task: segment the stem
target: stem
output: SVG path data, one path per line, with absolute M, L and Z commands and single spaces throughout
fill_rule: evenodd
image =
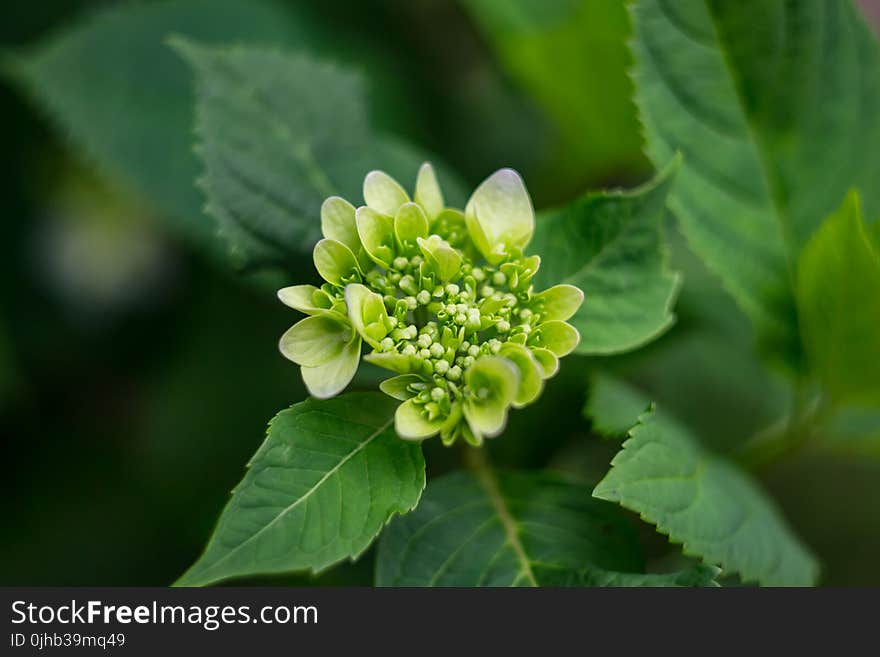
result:
M 520 538 L 518 525 L 509 510 L 500 489 L 495 471 L 492 465 L 485 447 L 481 448 L 467 447 L 463 456 L 466 466 L 474 472 L 489 498 L 492 505 L 500 519 L 508 542 L 511 546 L 519 562 L 525 578 L 529 585 L 535 587 L 539 586 L 531 567 L 531 562 L 526 554 Z

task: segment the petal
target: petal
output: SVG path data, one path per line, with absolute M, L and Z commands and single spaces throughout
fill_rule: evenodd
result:
M 550 321 L 540 325 L 530 338 L 529 345 L 548 349 L 558 357 L 563 357 L 574 351 L 580 340 L 580 335 L 575 328 L 563 321 Z
M 385 215 L 394 216 L 402 205 L 410 201 L 409 196 L 401 185 L 384 171 L 374 170 L 367 174 L 364 180 L 363 189 L 364 198 L 367 206 Z
M 490 176 L 476 189 L 467 204 L 465 214 L 468 229 L 475 244 L 491 264 L 497 264 L 511 248 L 524 248 L 531 240 L 534 229 L 534 212 L 530 198 L 522 179 L 517 172 L 511 169 L 501 169 Z
M 425 258 L 429 269 L 438 275 L 439 280 L 444 282 L 454 278 L 460 271 L 462 260 L 460 253 L 449 245 L 446 241 L 436 235 L 431 235 L 428 239 L 418 238 L 417 242 L 420 250 Z
M 398 400 L 405 401 L 415 395 L 411 392 L 408 387 L 414 384 L 425 383 L 423 378 L 414 374 L 405 374 L 390 378 L 380 383 L 380 390 L 386 394 Z
M 380 213 L 369 207 L 363 206 L 356 210 L 356 222 L 359 237 L 367 254 L 377 264 L 388 269 L 394 257 L 394 252 L 391 247 L 394 239 L 393 230 L 394 232 L 393 219 L 389 216 Z
M 542 378 L 548 379 L 556 375 L 559 369 L 559 360 L 557 356 L 548 349 L 542 348 L 530 347 L 532 354 L 542 369 Z
M 406 374 L 419 371 L 422 365 L 412 357 L 402 354 L 390 352 L 375 352 L 364 355 L 364 360 L 379 367 L 402 374 Z
M 321 294 L 316 298 L 316 293 L 321 291 L 313 285 L 298 285 L 283 288 L 277 291 L 277 295 L 280 301 L 289 307 L 304 313 L 311 315 L 329 310 L 330 309 L 317 305 L 319 299 L 326 299 L 326 295 Z
M 408 440 L 423 440 L 439 432 L 445 419 L 437 418 L 431 421 L 423 414 L 420 407 L 411 400 L 407 400 L 399 406 L 395 414 L 395 429 L 399 437 Z
M 430 220 L 433 220 L 444 208 L 444 199 L 433 168 L 430 163 L 424 162 L 420 168 L 418 173 L 415 190 L 415 202 L 421 205 Z
M 319 399 L 325 399 L 334 396 L 345 389 L 355 375 L 360 361 L 361 343 L 360 339 L 354 339 L 346 345 L 342 352 L 335 358 L 318 367 L 302 367 L 301 372 L 304 383 L 312 396 Z
M 399 243 L 402 245 L 414 245 L 417 239 L 427 237 L 429 230 L 429 224 L 428 219 L 421 207 L 415 203 L 406 203 L 401 206 L 396 215 L 394 222 L 394 230 Z
M 345 289 L 345 298 L 348 311 L 348 316 L 355 330 L 372 348 L 378 348 L 380 340 L 387 335 L 387 314 L 382 297 L 362 284 L 349 284 Z
M 300 321 L 283 334 L 279 342 L 279 349 L 285 357 L 302 366 L 313 367 L 321 365 L 338 356 L 352 339 L 354 333 L 346 318 L 328 312 L 309 317 Z
M 360 268 L 355 256 L 347 246 L 335 240 L 326 238 L 319 241 L 315 246 L 313 256 L 315 267 L 324 280 L 334 285 L 342 286 L 355 274 L 360 272 Z
M 473 395 L 465 401 L 463 409 L 464 415 L 474 433 L 479 436 L 494 437 L 502 432 L 506 423 L 508 408 L 514 399 L 519 386 L 519 370 L 510 360 L 496 356 L 482 356 L 467 371 L 465 379 Z
M 326 199 L 321 206 L 321 226 L 324 237 L 333 239 L 346 245 L 353 253 L 357 254 L 361 247 L 360 240 L 358 236 L 355 216 L 356 210 L 354 206 L 344 199 L 338 196 L 333 196 Z
M 544 321 L 557 320 L 565 321 L 569 319 L 577 312 L 583 301 L 584 295 L 580 288 L 566 284 L 560 284 L 552 287 L 537 294 L 532 297 L 533 307 L 542 317 Z
M 513 403 L 513 407 L 520 408 L 533 402 L 540 396 L 543 386 L 543 370 L 533 355 L 530 349 L 522 345 L 508 342 L 502 345 L 498 355 L 508 359 L 516 365 L 520 374 L 519 385 Z

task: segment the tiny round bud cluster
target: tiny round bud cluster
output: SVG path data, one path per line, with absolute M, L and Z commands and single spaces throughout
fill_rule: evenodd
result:
M 414 203 L 396 181 L 379 171 L 368 175 L 363 188 L 368 205 L 356 208 L 334 196 L 322 206 L 322 227 L 326 238 L 315 247 L 315 263 L 326 282 L 321 288 L 294 286 L 278 293 L 287 304 L 340 327 L 326 338 L 338 342 L 340 335 L 352 335 L 352 340 L 370 345 L 366 359 L 399 375 L 383 383 L 381 389 L 403 401 L 396 414 L 396 427 L 402 438 L 421 439 L 439 432 L 446 445 L 461 437 L 474 445 L 502 431 L 509 406 L 524 406 L 539 396 L 543 380 L 555 374 L 559 358 L 575 348 L 578 332 L 565 322 L 578 307 L 583 295 L 572 286 L 557 286 L 553 304 L 548 306 L 542 293 L 536 294 L 532 283 L 541 259 L 523 254 L 533 227 L 532 207 L 520 177 L 509 169 L 497 172 L 475 191 L 465 213 L 442 205 L 442 196 L 429 164 L 419 172 Z M 318 363 L 313 353 L 297 347 L 297 339 L 310 318 L 295 326 L 282 338 L 282 353 L 302 365 L 304 378 L 313 394 L 330 396 L 345 387 L 356 369 L 352 349 L 326 349 L 334 360 Z M 521 224 L 517 239 L 504 238 L 510 218 L 490 205 L 499 193 L 510 193 L 522 205 L 512 213 Z M 308 339 L 314 343 L 314 325 L 309 325 Z M 484 202 L 475 210 L 474 199 Z

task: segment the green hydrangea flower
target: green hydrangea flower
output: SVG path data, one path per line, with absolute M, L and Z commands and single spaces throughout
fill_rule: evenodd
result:
M 463 211 L 446 207 L 432 167 L 426 163 L 419 169 L 413 200 L 399 183 L 382 171 L 369 172 L 364 181 L 365 205 L 357 208 L 338 196 L 326 199 L 321 210 L 323 239 L 314 247 L 314 263 L 325 283 L 319 288 L 307 284 L 284 288 L 277 293 L 284 304 L 309 315 L 282 335 L 280 352 L 300 366 L 309 393 L 321 399 L 336 395 L 348 385 L 358 368 L 363 342 L 369 347 L 364 359 L 397 374 L 380 384 L 385 393 L 402 401 L 395 415 L 396 432 L 404 439 L 420 440 L 439 434 L 447 446 L 460 437 L 474 445 L 503 432 L 509 409 L 527 406 L 539 397 L 545 380 L 557 373 L 560 358 L 571 352 L 581 339 L 576 329 L 566 322 L 584 301 L 580 288 L 561 284 L 536 293 L 531 282 L 540 265 L 540 257 L 523 253 L 534 231 L 534 210 L 521 176 L 509 168 L 496 171 L 476 189 Z

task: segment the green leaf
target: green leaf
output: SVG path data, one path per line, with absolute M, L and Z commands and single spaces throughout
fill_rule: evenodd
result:
M 584 408 L 584 416 L 592 421 L 594 430 L 605 437 L 624 437 L 636 423 L 638 417 L 650 407 L 650 401 L 645 394 L 626 383 L 611 376 L 599 373 L 592 377 L 588 398 Z
M 715 587 L 719 586 L 715 579 L 721 573 L 720 569 L 702 564 L 698 564 L 688 569 L 673 573 L 655 574 L 624 573 L 595 570 L 585 570 L 579 571 L 556 567 L 540 566 L 534 570 L 537 577 L 543 586 L 618 587 Z
M 612 506 L 591 498 L 589 488 L 546 475 L 518 473 L 506 473 L 499 476 L 458 472 L 431 481 L 416 512 L 393 522 L 382 535 L 378 550 L 376 583 L 380 586 L 534 586 L 542 584 L 543 575 L 552 569 L 552 581 L 558 581 L 558 570 L 596 573 L 615 572 L 638 573 L 644 569 L 641 548 L 636 535 L 624 514 Z
M 645 128 L 648 155 L 656 165 L 665 162 L 678 150 L 685 156 L 678 182 L 670 196 L 670 205 L 694 250 L 720 278 L 750 318 L 768 352 L 797 369 L 801 360 L 793 284 L 795 263 L 802 246 L 851 186 L 861 188 L 870 217 L 880 212 L 880 92 L 880 54 L 875 37 L 849 0 L 744 0 L 739 2 L 638 0 L 634 12 L 637 101 Z
M 416 507 L 425 484 L 424 460 L 419 446 L 399 440 L 392 429 L 395 401 L 379 393 L 352 393 L 326 401 L 307 400 L 279 413 L 270 424 L 267 438 L 250 462 L 248 472 L 234 490 L 203 555 L 176 583 L 182 586 L 199 586 L 238 576 L 304 570 L 318 572 L 343 559 L 359 557 L 394 513 L 405 513 Z
M 539 285 L 566 283 L 579 287 L 584 293 L 585 300 L 570 322 L 579 330 L 582 338 L 576 352 L 584 354 L 608 354 L 631 350 L 657 337 L 674 323 L 673 307 L 681 277 L 669 270 L 662 240 L 662 222 L 667 198 L 680 161 L 676 157 L 651 183 L 628 192 L 620 191 L 589 193 L 564 208 L 539 214 L 535 236 L 529 250 L 542 256 L 542 264 L 538 276 Z
M 463 0 L 463 5 L 495 51 L 501 63 L 516 83 L 528 92 L 546 112 L 558 129 L 557 138 L 548 149 L 550 176 L 565 178 L 565 186 L 581 183 L 583 176 L 594 180 L 616 172 L 647 168 L 641 155 L 641 143 L 632 96 L 632 85 L 626 71 L 631 64 L 626 42 L 630 29 L 625 3 L 592 0 Z
M 613 461 L 611 470 L 592 493 L 600 499 L 616 502 L 637 513 L 676 543 L 681 543 L 685 554 L 703 559 L 706 563 L 719 565 L 726 573 L 738 573 L 742 579 L 770 586 L 808 586 L 816 583 L 819 564 L 788 526 L 773 502 L 744 471 L 706 450 L 682 427 L 669 417 L 654 413 L 644 414 Z
M 200 168 L 192 148 L 193 94 L 187 67 L 164 43 L 170 33 L 184 34 L 213 44 L 236 40 L 270 44 L 293 43 L 301 40 L 301 30 L 288 11 L 273 2 L 257 0 L 176 0 L 168 2 L 127 4 L 89 13 L 87 17 L 9 62 L 12 74 L 46 111 L 61 133 L 112 179 L 134 189 L 169 219 L 170 225 L 186 238 L 216 247 L 215 229 L 202 213 L 203 199 L 193 184 Z
M 197 83 L 197 132 L 200 141 L 199 152 L 207 170 L 201 183 L 208 200 L 208 211 L 216 218 L 240 265 L 257 266 L 285 264 L 311 248 L 320 236 L 321 203 L 328 197 L 337 195 L 356 202 L 361 196 L 365 173 L 379 165 L 402 180 L 415 180 L 423 156 L 411 148 L 373 133 L 367 113 L 365 87 L 360 77 L 337 66 L 303 55 L 290 55 L 269 49 L 236 47 L 224 49 L 209 48 L 189 40 L 175 39 L 172 44 L 194 69 Z M 385 203 L 389 186 L 367 182 L 366 188 L 374 203 Z
M 812 367 L 819 375 L 824 387 L 836 402 L 880 404 L 880 244 L 873 243 L 863 218 L 858 193 L 849 194 L 840 209 L 829 217 L 806 246 L 799 260 L 797 282 L 800 318 L 805 347 Z

